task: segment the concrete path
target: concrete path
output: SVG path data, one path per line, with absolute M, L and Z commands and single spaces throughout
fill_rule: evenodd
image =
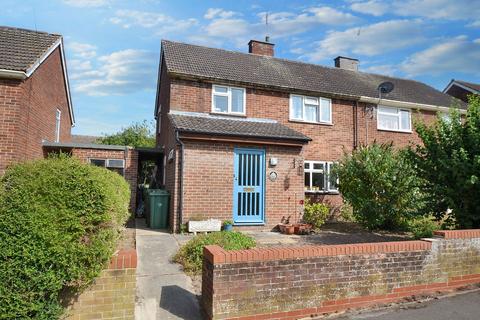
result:
M 173 235 L 163 231 L 153 230 L 146 228 L 144 219 L 137 219 L 136 224 L 136 241 L 138 257 L 137 278 L 137 298 L 135 312 L 135 319 L 140 320 L 161 320 L 172 319 L 201 320 L 202 318 L 197 297 L 194 293 L 191 279 L 182 272 L 178 264 L 170 262 L 171 257 L 175 254 L 179 246 L 178 242 Z
M 401 306 L 401 308 L 385 309 L 381 311 L 369 312 L 348 315 L 332 318 L 339 320 L 363 320 L 367 319 L 384 320 L 402 320 L 406 319 L 425 320 L 473 320 L 480 319 L 480 291 L 465 293 L 448 297 L 444 297 L 436 300 L 432 300 L 425 302 Z

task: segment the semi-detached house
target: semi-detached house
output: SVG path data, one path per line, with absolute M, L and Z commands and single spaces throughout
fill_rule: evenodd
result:
M 358 71 L 358 60 L 338 56 L 335 60 L 335 68 L 276 58 L 273 43 L 252 40 L 249 44 L 249 54 L 162 40 L 155 113 L 157 121 L 157 146 L 164 149 L 163 185 L 171 192 L 170 225 L 174 231 L 191 218 L 209 218 L 230 219 L 243 228 L 271 229 L 285 219 L 296 220 L 301 213 L 305 196 L 329 203 L 333 208 L 341 205 L 341 196 L 338 191 L 336 178 L 330 175 L 330 168 L 344 153 L 373 142 L 393 142 L 397 147 L 420 141 L 413 129 L 413 119 L 432 121 L 438 112 L 448 112 L 453 98 L 421 82 L 362 72 Z M 391 92 L 379 95 L 379 84 L 389 81 L 394 87 Z

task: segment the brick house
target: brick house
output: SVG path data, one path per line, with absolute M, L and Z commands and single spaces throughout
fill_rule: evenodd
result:
M 192 217 L 211 217 L 234 220 L 236 226 L 244 228 L 271 229 L 287 217 L 294 221 L 301 214 L 305 195 L 337 207 L 342 203 L 335 177 L 329 176 L 330 166 L 346 152 L 350 152 L 358 146 L 375 142 L 391 142 L 400 147 L 419 140 L 412 127 L 413 119 L 429 121 L 435 118 L 437 112 L 447 112 L 455 99 L 425 84 L 416 81 L 359 72 L 357 60 L 344 57 L 336 57 L 334 68 L 282 59 L 274 57 L 274 44 L 252 40 L 249 44 L 249 54 L 162 40 L 155 113 L 157 124 L 157 147 L 164 149 L 164 173 L 162 179 L 166 189 L 171 192 L 170 224 L 175 231 Z M 391 92 L 379 94 L 379 84 L 389 82 L 395 87 Z
M 458 80 L 452 79 L 448 85 L 444 88 L 443 92 L 465 102 L 468 102 L 468 96 L 473 94 L 480 95 L 480 84 L 477 84 Z
M 71 137 L 71 128 L 75 123 L 70 94 L 62 36 L 48 33 L 8 27 L 0 27 L 0 176 L 10 163 L 43 157 L 42 141 L 69 141 Z

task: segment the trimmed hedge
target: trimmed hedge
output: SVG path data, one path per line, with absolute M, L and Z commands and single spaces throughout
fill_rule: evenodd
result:
M 9 168 L 1 179 L 0 188 L 0 319 L 55 319 L 61 316 L 63 309 L 61 299 L 67 292 L 74 292 L 89 284 L 100 272 L 113 254 L 122 227 L 129 216 L 128 207 L 130 195 L 129 184 L 119 175 L 105 169 L 85 164 L 76 159 L 62 156 L 15 165 Z

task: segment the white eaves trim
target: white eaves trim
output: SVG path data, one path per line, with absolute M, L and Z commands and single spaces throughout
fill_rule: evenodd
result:
M 26 72 L 10 70 L 0 69 L 0 77 L 12 79 L 18 79 L 23 80 L 31 76 L 40 65 L 59 47 L 60 47 L 61 60 L 65 83 L 67 96 L 67 101 L 69 109 L 69 113 L 73 128 L 75 125 L 75 119 L 73 111 L 71 96 L 67 71 L 65 55 L 64 52 L 63 39 L 61 36 L 35 63 L 26 70 Z
M 443 93 L 445 93 L 454 85 L 459 87 L 472 93 L 477 94 L 480 92 L 471 88 L 461 84 L 454 80 L 452 80 L 449 84 L 443 91 Z
M 358 102 L 374 103 L 372 104 L 382 105 L 386 106 L 399 108 L 418 109 L 433 111 L 442 112 L 448 112 L 452 108 L 447 107 L 425 104 L 413 103 L 409 102 L 392 100 L 386 99 L 374 98 L 365 96 L 361 96 Z M 467 110 L 458 109 L 461 114 L 465 114 Z

